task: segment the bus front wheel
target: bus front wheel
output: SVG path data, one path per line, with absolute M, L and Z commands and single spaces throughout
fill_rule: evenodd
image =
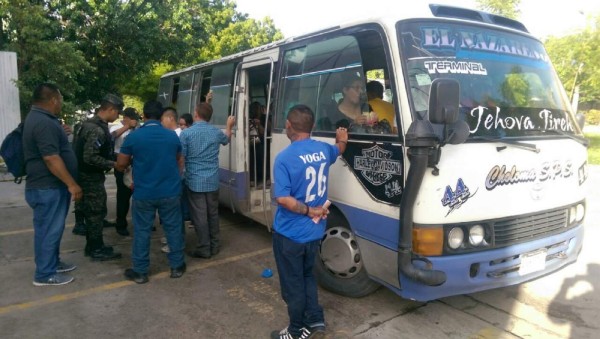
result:
M 363 263 L 362 258 L 358 244 L 353 233 L 350 229 L 346 220 L 338 211 L 332 210 L 327 219 L 327 228 L 324 236 L 321 242 L 315 265 L 315 272 L 317 280 L 322 287 L 335 293 L 350 297 L 362 297 L 372 293 L 379 288 L 379 284 L 369 278 Z

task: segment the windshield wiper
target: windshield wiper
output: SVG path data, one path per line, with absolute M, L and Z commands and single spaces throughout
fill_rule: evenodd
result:
M 554 133 L 571 139 L 583 145 L 587 148 L 589 145 L 589 140 L 584 137 L 573 134 L 568 133 L 562 130 L 556 129 L 535 129 L 534 131 L 545 133 Z
M 470 140 L 480 140 L 484 141 L 501 143 L 512 147 L 519 148 L 537 153 L 541 150 L 534 144 L 526 143 L 514 140 L 507 139 L 501 138 L 494 138 L 478 136 L 470 137 Z M 498 152 L 499 152 L 507 148 L 506 146 L 501 146 L 496 148 Z

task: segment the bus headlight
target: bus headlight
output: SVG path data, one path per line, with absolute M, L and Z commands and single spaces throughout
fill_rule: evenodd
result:
M 485 236 L 485 230 L 483 226 L 481 225 L 473 225 L 469 230 L 469 243 L 473 246 L 478 246 L 482 244 L 484 240 Z
M 462 244 L 464 240 L 464 231 L 459 227 L 454 227 L 449 231 L 448 236 L 448 245 L 451 249 L 455 249 L 459 248 Z
M 576 207 L 576 220 L 577 222 L 581 222 L 583 219 L 585 215 L 585 209 L 584 205 L 580 203 Z

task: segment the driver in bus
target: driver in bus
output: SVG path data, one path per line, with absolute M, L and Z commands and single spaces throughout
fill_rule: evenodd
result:
M 349 75 L 344 80 L 344 85 L 342 89 L 342 93 L 343 97 L 336 110 L 332 112 L 328 112 L 328 120 L 327 125 L 329 130 L 336 129 L 342 127 L 354 132 L 364 132 L 364 126 L 378 121 L 376 115 L 372 110 L 366 108 L 368 105 L 366 102 L 364 83 L 363 79 L 356 75 Z M 363 105 L 365 108 L 365 114 L 363 114 Z

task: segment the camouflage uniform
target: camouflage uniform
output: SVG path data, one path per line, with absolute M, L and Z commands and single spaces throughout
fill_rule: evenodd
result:
M 95 116 L 84 123 L 79 132 L 75 137 L 74 145 L 79 167 L 79 175 L 78 182 L 82 189 L 83 195 L 80 204 L 85 220 L 87 241 L 85 250 L 86 254 L 104 247 L 102 231 L 103 227 L 103 221 L 107 213 L 107 197 L 104 185 L 105 177 L 105 173 L 114 167 L 113 144 L 112 138 L 108 130 L 108 123 Z

